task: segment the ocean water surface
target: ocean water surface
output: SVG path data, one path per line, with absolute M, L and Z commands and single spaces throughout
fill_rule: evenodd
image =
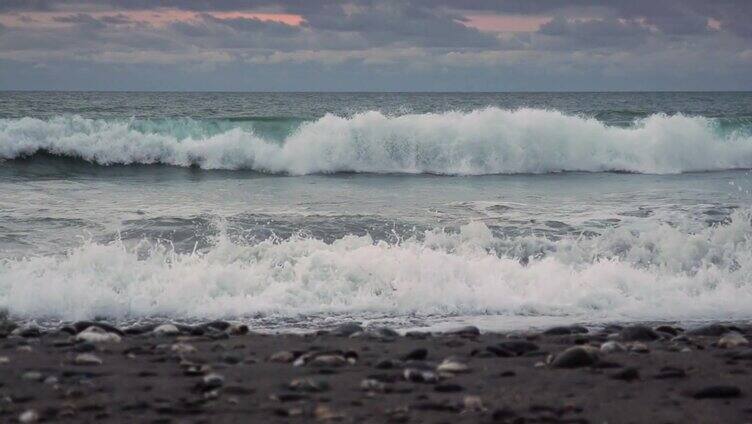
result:
M 5 92 L 0 93 L 0 306 L 17 318 L 42 323 L 103 317 L 121 323 L 162 318 L 190 321 L 218 318 L 250 322 L 258 328 L 294 330 L 352 320 L 410 328 L 440 328 L 470 322 L 492 330 L 573 322 L 751 320 L 752 312 L 752 93 L 93 93 Z

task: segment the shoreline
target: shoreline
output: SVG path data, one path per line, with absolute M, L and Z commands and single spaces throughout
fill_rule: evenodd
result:
M 329 330 L 298 334 L 254 333 L 245 326 L 217 320 L 193 326 L 171 324 L 119 328 L 102 322 L 83 321 L 51 329 L 15 327 L 11 321 L 0 322 L 0 417 L 7 422 L 312 422 L 542 422 L 598 423 L 643 422 L 747 422 L 751 420 L 752 370 L 752 326 L 716 323 L 686 330 L 670 325 L 608 325 L 596 330 L 574 325 L 527 332 L 483 333 L 473 326 L 441 333 L 409 332 L 402 334 L 388 328 L 363 328 L 352 322 Z

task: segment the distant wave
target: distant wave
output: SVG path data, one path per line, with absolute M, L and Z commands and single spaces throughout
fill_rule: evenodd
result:
M 659 174 L 752 168 L 752 137 L 745 123 L 730 129 L 722 120 L 693 116 L 656 114 L 637 120 L 628 127 L 609 126 L 596 119 L 567 115 L 557 111 L 533 109 L 510 110 L 487 108 L 468 112 L 451 112 L 390 116 L 374 111 L 343 117 L 328 115 L 314 121 L 290 123 L 295 126 L 280 140 L 266 137 L 247 122 L 241 124 L 230 122 L 208 124 L 189 119 L 169 120 L 158 125 L 138 120 L 122 121 L 88 119 L 76 116 L 63 116 L 45 120 L 30 118 L 0 120 L 0 158 L 10 160 L 45 152 L 55 155 L 82 159 L 102 165 L 123 164 L 165 164 L 179 166 L 196 166 L 206 169 L 251 170 L 268 173 L 301 174 L 351 172 L 376 173 L 425 173 L 455 175 L 542 173 L 570 171 L 616 171 Z
M 487 315 L 572 317 L 592 322 L 602 320 L 662 320 L 749 319 L 752 315 L 752 218 L 748 211 L 735 211 L 728 223 L 689 233 L 678 226 L 652 221 L 639 232 L 619 227 L 592 238 L 569 237 L 554 241 L 533 235 L 508 239 L 494 237 L 490 229 L 480 222 L 466 224 L 458 234 L 436 230 L 396 243 L 374 241 L 370 236 L 348 235 L 328 244 L 318 239 L 295 236 L 246 245 L 221 233 L 207 249 L 192 253 L 178 253 L 168 244 L 143 243 L 132 249 L 121 243 L 86 243 L 64 255 L 0 260 L 0 306 L 21 317 L 78 319 L 102 316 L 121 319 L 162 316 L 177 318 L 234 318 L 250 316 L 293 317 L 320 314 L 383 314 L 391 316 Z

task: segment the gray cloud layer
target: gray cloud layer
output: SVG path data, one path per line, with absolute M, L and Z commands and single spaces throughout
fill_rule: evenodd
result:
M 469 90 L 752 89 L 752 1 L 649 0 L 401 0 L 287 0 L 159 0 L 79 0 L 74 3 L 54 0 L 4 0 L 0 8 L 0 89 L 350 90 Z M 473 26 L 472 16 L 489 16 L 502 20 L 512 14 L 514 19 L 543 22 L 537 30 L 517 32 Z M 224 12 L 290 13 L 303 17 L 300 26 Z M 144 10 L 164 14 L 171 10 L 187 12 L 168 22 L 156 22 L 145 17 Z

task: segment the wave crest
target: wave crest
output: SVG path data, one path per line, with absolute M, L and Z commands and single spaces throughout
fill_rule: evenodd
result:
M 132 250 L 119 242 L 107 244 L 87 243 L 67 255 L 0 260 L 0 306 L 24 317 L 78 319 L 99 316 L 122 318 L 161 316 L 188 318 L 266 316 L 296 317 L 308 314 L 383 314 L 391 316 L 484 315 L 573 317 L 586 320 L 747 319 L 752 316 L 752 218 L 749 212 L 736 212 L 729 223 L 691 233 L 657 222 L 639 232 L 619 228 L 590 239 L 573 238 L 554 241 L 535 237 L 508 239 L 495 238 L 487 226 L 477 222 L 463 226 L 458 234 L 431 230 L 421 238 L 394 243 L 376 242 L 369 236 L 347 236 L 332 243 L 300 237 L 249 244 L 238 243 L 221 234 L 212 246 L 200 253 L 181 254 L 166 245 L 147 243 Z M 525 251 L 547 251 L 527 257 Z
M 103 165 L 122 164 L 165 164 L 179 166 L 196 166 L 206 169 L 252 170 L 261 172 L 295 174 L 353 172 L 376 173 L 425 173 L 459 175 L 542 173 L 570 171 L 616 171 L 665 174 L 699 171 L 752 168 L 752 137 L 744 130 L 724 131 L 715 119 L 680 115 L 653 115 L 637 121 L 630 127 L 611 127 L 595 119 L 566 115 L 557 111 L 530 109 L 510 110 L 488 108 L 467 112 L 452 112 L 388 116 L 375 111 L 344 117 L 327 115 L 317 120 L 302 123 L 282 140 L 267 139 L 256 133 L 252 126 L 217 125 L 209 132 L 194 120 L 183 119 L 167 124 L 168 131 L 154 131 L 151 126 L 127 121 L 92 120 L 76 116 L 58 117 L 47 120 L 29 118 L 0 120 L 0 158 L 14 159 L 42 152 L 82 159 Z

